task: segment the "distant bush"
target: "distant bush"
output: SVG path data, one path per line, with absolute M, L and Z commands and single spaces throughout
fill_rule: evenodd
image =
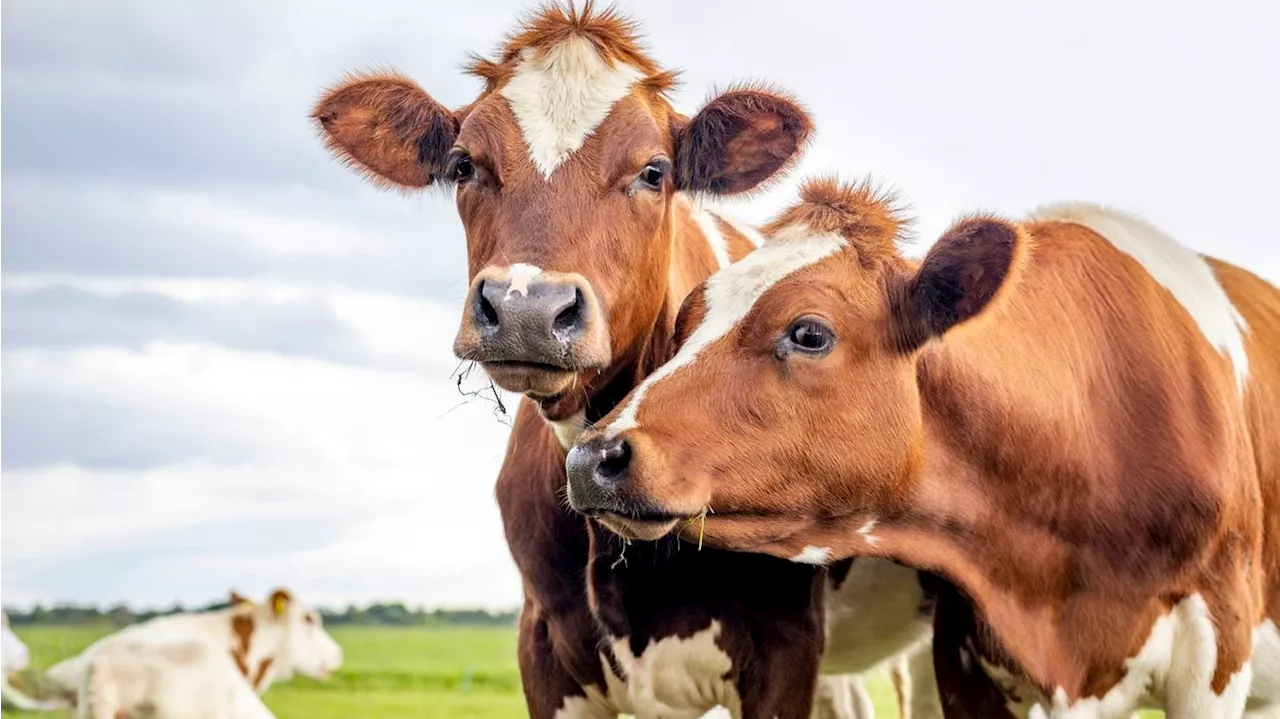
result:
M 440 609 L 410 608 L 400 602 L 372 604 L 364 607 L 352 605 L 341 611 L 321 608 L 320 612 L 326 624 L 339 625 L 412 626 L 434 625 L 449 626 L 508 626 L 514 624 L 516 617 L 515 610 L 492 613 L 483 609 Z M 11 623 L 16 626 L 45 625 L 84 625 L 103 624 L 117 627 L 189 610 L 178 604 L 163 610 L 133 610 L 121 603 L 105 610 L 91 605 L 58 604 L 50 607 L 37 605 L 27 612 L 5 607 Z M 194 608 L 190 611 L 205 611 L 225 608 L 230 605 L 225 600 Z

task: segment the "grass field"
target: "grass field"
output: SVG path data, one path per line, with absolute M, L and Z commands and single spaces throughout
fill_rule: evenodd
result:
M 515 632 L 508 628 L 407 628 L 333 627 L 330 632 L 345 650 L 345 665 L 325 684 L 302 678 L 273 686 L 263 698 L 280 719 L 498 719 L 526 717 L 515 661 Z M 16 631 L 32 651 L 34 671 L 42 669 L 82 649 L 108 630 L 104 627 L 18 627 Z M 887 678 L 877 674 L 869 683 L 879 717 L 896 717 L 896 703 Z M 32 715 L 3 712 L 5 719 Z M 43 714 L 54 719 L 64 719 L 64 714 Z M 1159 718 L 1159 712 L 1142 715 Z

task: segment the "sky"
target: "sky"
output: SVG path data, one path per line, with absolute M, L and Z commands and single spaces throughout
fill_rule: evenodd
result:
M 457 71 L 469 52 L 490 51 L 530 2 L 434 3 L 417 0 L 225 0 L 176 4 L 167 0 L 5 0 L 0 21 L 2 440 L 0 444 L 0 588 L 6 606 L 65 600 L 161 606 L 288 586 L 305 600 L 331 605 L 389 599 L 439 606 L 513 607 L 520 602 L 520 584 L 505 544 L 492 490 L 509 429 L 492 402 L 460 394 L 451 346 L 467 284 L 462 228 L 448 195 L 380 192 L 328 157 L 307 117 L 321 90 L 350 70 L 395 67 L 452 107 L 473 100 L 480 84 Z M 815 115 L 817 138 L 792 177 L 729 211 L 760 222 L 793 198 L 798 179 L 819 173 L 874 177 L 897 190 L 918 221 L 911 254 L 922 253 L 954 217 L 979 209 L 1019 216 L 1046 202 L 1090 199 L 1138 213 L 1188 245 L 1280 282 L 1280 250 L 1273 209 L 1280 194 L 1280 47 L 1271 36 L 1280 23 L 1276 2 L 1086 1 L 1047 6 L 1015 0 L 893 3 L 741 0 L 730 15 L 713 3 L 647 0 L 618 5 L 639 20 L 654 58 L 684 72 L 676 107 L 691 115 L 714 89 L 761 79 L 794 93 Z M 473 373 L 463 389 L 483 386 Z

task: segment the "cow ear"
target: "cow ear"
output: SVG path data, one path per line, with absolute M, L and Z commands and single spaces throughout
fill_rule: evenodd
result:
M 283 616 L 287 612 L 289 605 L 292 600 L 290 593 L 286 590 L 282 589 L 277 589 L 269 596 L 269 602 L 273 615 L 278 618 Z
M 311 115 L 330 150 L 339 158 L 366 174 L 377 184 L 387 184 L 408 188 L 421 188 L 449 178 L 444 177 L 448 155 L 457 137 L 460 121 L 458 114 L 440 105 L 415 83 L 396 73 L 351 76 L 326 93 L 316 105 Z
M 761 89 L 736 89 L 717 96 L 691 119 L 680 118 L 676 122 L 676 143 L 675 176 L 677 189 L 689 192 L 728 195 L 749 191 L 776 176 L 798 159 L 812 131 L 812 123 L 806 111 L 794 100 L 780 93 Z
M 232 608 L 237 607 L 243 604 L 252 604 L 251 600 L 241 595 L 232 589 L 229 599 L 229 603 Z
M 1002 291 L 1013 285 L 1030 249 L 1030 241 L 1023 229 L 1014 224 L 991 217 L 970 217 L 955 223 L 928 252 L 916 273 L 895 284 L 891 299 L 897 332 L 897 344 L 905 351 L 912 351 L 928 341 L 977 316 L 992 305 Z

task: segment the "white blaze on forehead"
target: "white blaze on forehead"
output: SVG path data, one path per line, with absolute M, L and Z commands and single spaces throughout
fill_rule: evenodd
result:
M 760 248 L 718 272 L 707 281 L 704 295 L 706 316 L 673 358 L 640 383 L 613 423 L 606 428 L 605 435 L 610 438 L 638 426 L 637 416 L 638 408 L 650 388 L 683 367 L 692 364 L 700 352 L 731 331 L 749 312 L 764 293 L 787 276 L 831 256 L 845 247 L 846 241 L 839 235 L 829 233 L 813 234 L 807 227 L 798 225 L 784 229 Z
M 1065 203 L 1041 208 L 1032 214 L 1032 220 L 1069 222 L 1083 226 L 1099 234 L 1119 250 L 1136 260 L 1156 282 L 1166 288 L 1191 316 L 1204 336 L 1216 349 L 1230 357 L 1239 387 L 1242 392 L 1249 374 L 1248 360 L 1243 335 L 1248 329 L 1247 323 L 1233 304 L 1211 268 L 1203 256 L 1178 242 L 1147 222 L 1105 207 L 1084 203 Z
M 613 65 L 601 57 L 589 39 L 573 37 L 549 49 L 540 56 L 532 49 L 524 49 L 520 63 L 512 77 L 501 91 L 514 114 L 534 164 L 545 177 L 549 178 L 556 168 L 578 149 L 607 116 L 615 103 L 627 95 L 644 74 L 637 67 L 620 63 Z
M 505 297 L 509 297 L 514 293 L 518 293 L 527 297 L 530 281 L 542 272 L 541 268 L 526 263 L 517 263 L 510 266 L 508 273 L 509 285 Z

